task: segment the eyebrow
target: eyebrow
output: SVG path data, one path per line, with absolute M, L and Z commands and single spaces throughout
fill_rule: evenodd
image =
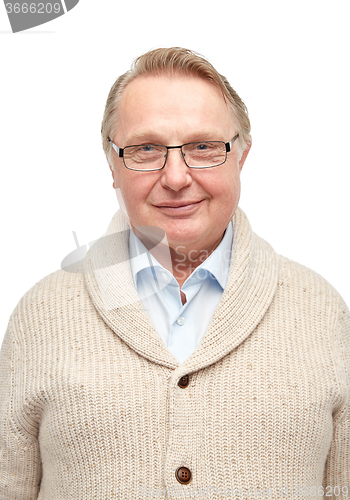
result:
M 127 138 L 126 145 L 135 145 L 140 143 L 138 142 L 150 143 L 154 144 L 165 145 L 166 141 L 160 138 L 160 134 L 153 131 L 141 131 L 133 134 Z M 207 140 L 224 140 L 222 137 L 222 133 L 220 133 L 216 130 L 204 130 L 201 132 L 189 133 L 185 143 L 196 142 Z

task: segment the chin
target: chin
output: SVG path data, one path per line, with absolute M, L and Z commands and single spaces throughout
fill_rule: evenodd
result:
M 184 245 L 182 246 L 190 245 L 198 241 L 202 240 L 205 236 L 204 232 L 192 231 L 188 230 L 184 231 L 171 231 L 167 230 L 166 233 L 168 243 L 170 247 L 174 248 L 178 246 Z

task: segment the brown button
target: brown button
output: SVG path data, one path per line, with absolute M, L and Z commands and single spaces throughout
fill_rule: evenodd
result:
M 176 479 L 182 484 L 187 484 L 191 481 L 192 475 L 190 470 L 186 467 L 181 467 L 177 469 L 175 473 Z
M 189 375 L 185 375 L 181 377 L 178 382 L 178 386 L 181 388 L 186 388 L 189 384 Z

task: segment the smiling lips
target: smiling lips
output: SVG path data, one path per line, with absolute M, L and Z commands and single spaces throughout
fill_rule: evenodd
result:
M 164 204 L 156 205 L 155 204 L 156 207 L 164 212 L 168 212 L 170 214 L 189 212 L 192 210 L 197 208 L 197 206 L 204 200 L 200 200 L 198 201 L 192 201 L 164 202 Z
M 158 205 L 154 205 L 158 208 L 178 208 L 196 204 L 203 200 L 198 200 L 200 201 L 186 201 L 172 202 L 168 202 L 162 203 Z

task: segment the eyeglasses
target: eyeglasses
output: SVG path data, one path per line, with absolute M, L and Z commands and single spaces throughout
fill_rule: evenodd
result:
M 109 141 L 119 157 L 123 158 L 125 167 L 131 170 L 140 171 L 155 171 L 164 168 L 168 155 L 168 149 L 181 149 L 181 154 L 186 165 L 190 168 L 197 169 L 210 168 L 218 166 L 226 162 L 228 152 L 232 151 L 232 145 L 239 136 L 238 133 L 232 140 L 226 143 L 222 141 L 205 141 L 188 143 L 180 146 L 167 146 L 151 144 L 135 145 L 128 146 L 124 148 L 119 148 L 108 138 Z

